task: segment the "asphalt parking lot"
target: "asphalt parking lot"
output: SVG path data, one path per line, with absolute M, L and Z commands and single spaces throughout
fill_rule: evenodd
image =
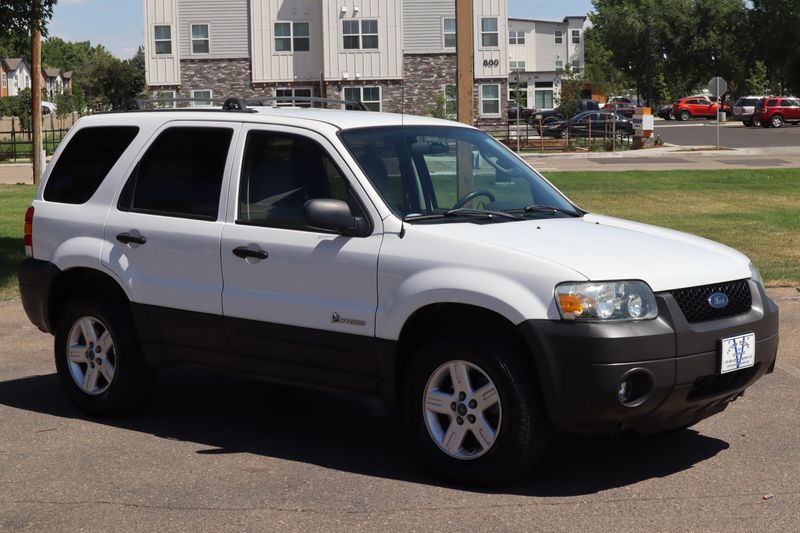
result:
M 797 531 L 800 527 L 800 334 L 800 293 L 794 288 L 769 290 L 782 308 L 782 341 L 777 371 L 761 380 L 726 411 L 686 431 L 650 437 L 559 436 L 539 469 L 522 482 L 484 492 L 449 486 L 422 469 L 407 445 L 396 415 L 376 403 L 353 397 L 295 389 L 197 369 L 173 369 L 162 374 L 150 403 L 137 417 L 88 420 L 65 401 L 54 373 L 51 336 L 38 332 L 26 319 L 18 301 L 0 304 L 0 530 L 69 531 L 85 530 L 112 531 L 176 530 L 181 531 L 264 530 L 309 531 L 439 530 L 500 531 L 668 531 Z
M 719 132 L 720 146 L 731 148 L 759 148 L 782 147 L 800 147 L 800 126 L 786 125 L 780 128 L 746 127 L 740 122 L 736 121 L 731 121 L 720 124 Z M 688 122 L 668 121 L 661 120 L 656 121 L 655 134 L 661 137 L 666 143 L 685 146 L 716 146 L 716 120 L 694 119 Z

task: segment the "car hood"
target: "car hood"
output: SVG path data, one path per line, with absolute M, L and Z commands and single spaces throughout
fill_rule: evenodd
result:
M 658 227 L 600 215 L 588 214 L 581 218 L 532 219 L 521 222 L 501 222 L 485 224 L 455 223 L 416 225 L 420 230 L 437 233 L 442 237 L 458 238 L 487 246 L 484 253 L 496 253 L 489 250 L 498 247 L 521 252 L 568 267 L 589 280 L 611 280 L 634 279 L 646 281 L 655 292 L 746 278 L 750 277 L 749 259 L 738 251 L 718 243 L 688 234 Z

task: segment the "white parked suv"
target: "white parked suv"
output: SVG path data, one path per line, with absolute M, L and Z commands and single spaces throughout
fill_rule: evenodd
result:
M 685 427 L 722 410 L 756 380 L 774 369 L 778 340 L 778 308 L 766 295 L 759 275 L 746 256 L 728 247 L 687 234 L 592 213 L 579 208 L 516 155 L 480 130 L 444 120 L 359 111 L 257 107 L 247 108 L 239 100 L 215 111 L 134 111 L 83 117 L 70 131 L 48 167 L 25 221 L 26 257 L 18 273 L 23 304 L 33 324 L 55 335 L 55 364 L 67 396 L 82 409 L 99 415 L 140 407 L 158 368 L 188 362 L 241 371 L 276 380 L 371 394 L 400 405 L 412 439 L 426 462 L 449 478 L 469 483 L 499 482 L 526 472 L 542 453 L 552 430 L 616 432 L 631 428 L 645 432 Z

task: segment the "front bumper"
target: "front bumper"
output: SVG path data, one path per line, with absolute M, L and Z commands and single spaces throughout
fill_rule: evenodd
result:
M 718 320 L 689 324 L 670 293 L 657 293 L 659 317 L 650 321 L 617 323 L 594 323 L 540 320 L 525 321 L 518 326 L 533 356 L 549 418 L 559 428 L 572 431 L 616 431 L 631 427 L 647 432 L 689 425 L 722 410 L 756 380 L 773 370 L 778 346 L 778 308 L 766 295 L 759 284 L 749 281 L 753 302 L 749 313 Z M 756 333 L 755 363 L 753 367 L 725 374 L 719 373 L 720 359 L 718 346 L 720 339 L 744 333 Z M 621 381 L 632 378 L 642 396 L 634 401 L 624 404 L 619 400 L 618 393 Z

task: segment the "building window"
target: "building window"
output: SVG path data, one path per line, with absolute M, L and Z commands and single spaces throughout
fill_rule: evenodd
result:
M 213 94 L 211 90 L 192 90 L 191 93 L 191 98 L 193 99 L 192 106 L 195 107 L 210 107 L 212 104 L 212 96 Z
M 512 71 L 525 71 L 526 69 L 526 62 L 524 61 L 510 61 L 509 64 L 509 69 Z
M 537 109 L 553 109 L 553 82 L 535 82 L 534 89 L 534 107 Z
M 191 36 L 191 46 L 192 54 L 208 54 L 210 51 L 209 24 L 193 24 L 190 26 Z
M 342 20 L 343 48 L 348 50 L 367 49 L 377 49 L 379 41 L 378 38 L 378 21 L 375 19 L 367 19 L 363 20 Z
M 554 43 L 557 44 L 562 44 L 563 42 L 563 31 L 561 30 L 555 30 L 554 35 Z
M 525 44 L 525 35 L 524 31 L 509 31 L 509 44 Z
M 496 84 L 486 84 L 481 86 L 480 100 L 481 106 L 481 115 L 487 116 L 490 115 L 500 115 L 500 85 Z
M 280 99 L 276 101 L 277 107 L 311 107 L 311 102 L 309 101 L 294 102 L 293 98 L 309 98 L 313 96 L 313 90 L 309 87 L 297 87 L 295 88 L 277 88 L 275 91 L 275 96 Z
M 578 74 L 582 73 L 581 72 L 581 65 L 579 60 L 572 60 L 571 65 L 573 73 Z
M 481 46 L 487 48 L 499 46 L 498 27 L 498 20 L 495 16 L 491 18 L 481 18 Z
M 0 77 L 3 89 L 4 88 L 6 88 L 8 84 L 7 75 L 4 71 L 3 73 L 0 73 Z
M 558 71 L 562 71 L 563 69 L 563 61 L 560 59 L 556 59 L 555 62 L 555 70 Z
M 164 90 L 162 91 L 158 91 L 155 95 L 155 100 L 165 100 L 162 102 L 158 102 L 156 105 L 157 108 L 175 108 L 175 90 Z
M 443 18 L 443 48 L 456 48 L 456 18 Z
M 275 45 L 275 52 L 306 52 L 310 50 L 310 42 L 309 23 L 276 22 L 274 25 Z
M 457 98 L 456 93 L 457 89 L 456 84 L 445 84 L 443 87 L 444 109 L 446 118 L 451 119 L 455 119 L 457 115 Z
M 157 55 L 168 55 L 172 54 L 171 31 L 171 27 L 168 25 L 154 25 L 154 31 L 155 53 Z
M 372 111 L 381 111 L 381 91 L 380 87 L 344 87 L 344 98 L 346 101 L 359 102 L 359 101 L 365 104 L 368 109 Z
M 575 44 L 579 44 L 580 42 L 580 31 L 578 30 L 573 30 L 571 31 L 572 39 L 572 43 Z

